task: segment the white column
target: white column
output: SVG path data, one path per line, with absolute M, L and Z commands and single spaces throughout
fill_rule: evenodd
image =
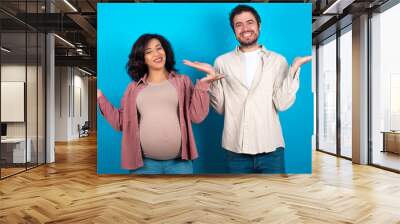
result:
M 46 85 L 47 85 L 46 92 L 46 105 L 47 103 L 46 110 L 46 163 L 50 163 L 55 162 L 55 147 L 54 143 L 55 129 L 55 47 L 54 34 L 50 33 L 46 35 Z M 54 8 L 53 4 L 48 0 L 46 6 L 48 8 L 47 12 L 53 12 Z
M 368 164 L 368 81 L 368 15 L 361 15 L 361 16 L 353 20 L 352 29 L 353 32 L 352 37 L 352 43 L 353 47 L 352 50 L 353 54 L 352 59 L 352 68 L 353 72 L 352 89 L 353 98 L 352 105 L 352 162 L 359 164 Z

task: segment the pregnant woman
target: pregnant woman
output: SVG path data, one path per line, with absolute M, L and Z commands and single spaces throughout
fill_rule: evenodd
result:
M 120 108 L 115 108 L 106 98 L 100 89 L 97 93 L 97 97 L 100 110 L 102 114 L 115 130 L 122 131 L 122 143 L 121 154 L 122 168 L 126 169 L 135 174 L 189 174 L 193 173 L 192 161 L 198 157 L 191 122 L 199 123 L 207 116 L 209 109 L 209 98 L 208 91 L 210 82 L 223 78 L 215 75 L 208 75 L 200 80 L 193 86 L 192 82 L 188 76 L 177 73 L 173 51 L 171 45 L 163 36 L 156 34 L 143 34 L 133 45 L 127 65 L 127 72 L 133 81 L 128 86 L 121 101 Z

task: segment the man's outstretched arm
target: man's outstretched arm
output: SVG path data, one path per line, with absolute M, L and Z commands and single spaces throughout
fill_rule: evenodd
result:
M 184 60 L 184 64 L 188 66 L 192 67 L 207 74 L 207 79 L 209 80 L 210 86 L 210 103 L 217 113 L 222 114 L 224 113 L 224 96 L 221 79 L 224 78 L 224 75 L 219 73 L 219 68 L 216 61 L 215 66 L 215 68 L 212 66 L 206 63 L 197 62 L 193 62 L 188 60 Z
M 282 64 L 274 84 L 273 100 L 275 107 L 278 111 L 283 111 L 289 108 L 295 102 L 296 96 L 297 91 L 299 87 L 299 80 L 300 70 L 301 66 L 311 60 L 311 55 L 306 57 L 300 57 L 296 58 L 292 64 L 289 69 L 287 63 Z

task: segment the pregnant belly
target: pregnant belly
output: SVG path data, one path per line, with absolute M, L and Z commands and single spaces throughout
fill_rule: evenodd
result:
M 165 160 L 174 159 L 180 156 L 181 142 L 181 132 L 178 119 L 177 117 L 175 118 L 166 118 L 155 121 L 154 119 L 150 120 L 143 118 L 140 124 L 140 139 L 144 157 L 159 160 Z

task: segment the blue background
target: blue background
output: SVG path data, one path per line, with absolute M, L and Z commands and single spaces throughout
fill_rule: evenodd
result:
M 127 86 L 131 80 L 124 69 L 134 41 L 143 33 L 157 33 L 166 37 L 172 43 L 179 73 L 189 75 L 193 81 L 204 76 L 204 74 L 184 65 L 181 60 L 186 59 L 213 64 L 216 57 L 234 49 L 237 44 L 234 34 L 229 25 L 229 12 L 237 3 L 161 3 L 99 3 L 98 9 L 98 87 L 115 107 L 119 107 L 121 98 Z M 259 42 L 268 49 L 282 54 L 290 64 L 296 56 L 311 55 L 311 4 L 295 3 L 288 4 L 280 3 L 269 4 L 263 3 L 248 4 L 252 6 L 259 12 L 262 21 Z M 287 173 L 311 173 L 311 140 L 313 129 L 313 96 L 311 90 L 311 63 L 307 63 L 302 69 L 300 77 L 301 83 L 295 104 L 288 110 L 279 114 L 286 144 L 285 159 Z M 198 125 L 193 124 L 196 142 L 200 156 L 194 163 L 195 173 L 226 173 L 224 158 L 224 151 L 221 147 L 221 140 L 223 124 L 223 117 L 210 110 L 210 113 L 204 122 Z M 120 168 L 121 143 L 122 133 L 114 131 L 98 111 L 98 174 L 121 174 L 129 172 Z

